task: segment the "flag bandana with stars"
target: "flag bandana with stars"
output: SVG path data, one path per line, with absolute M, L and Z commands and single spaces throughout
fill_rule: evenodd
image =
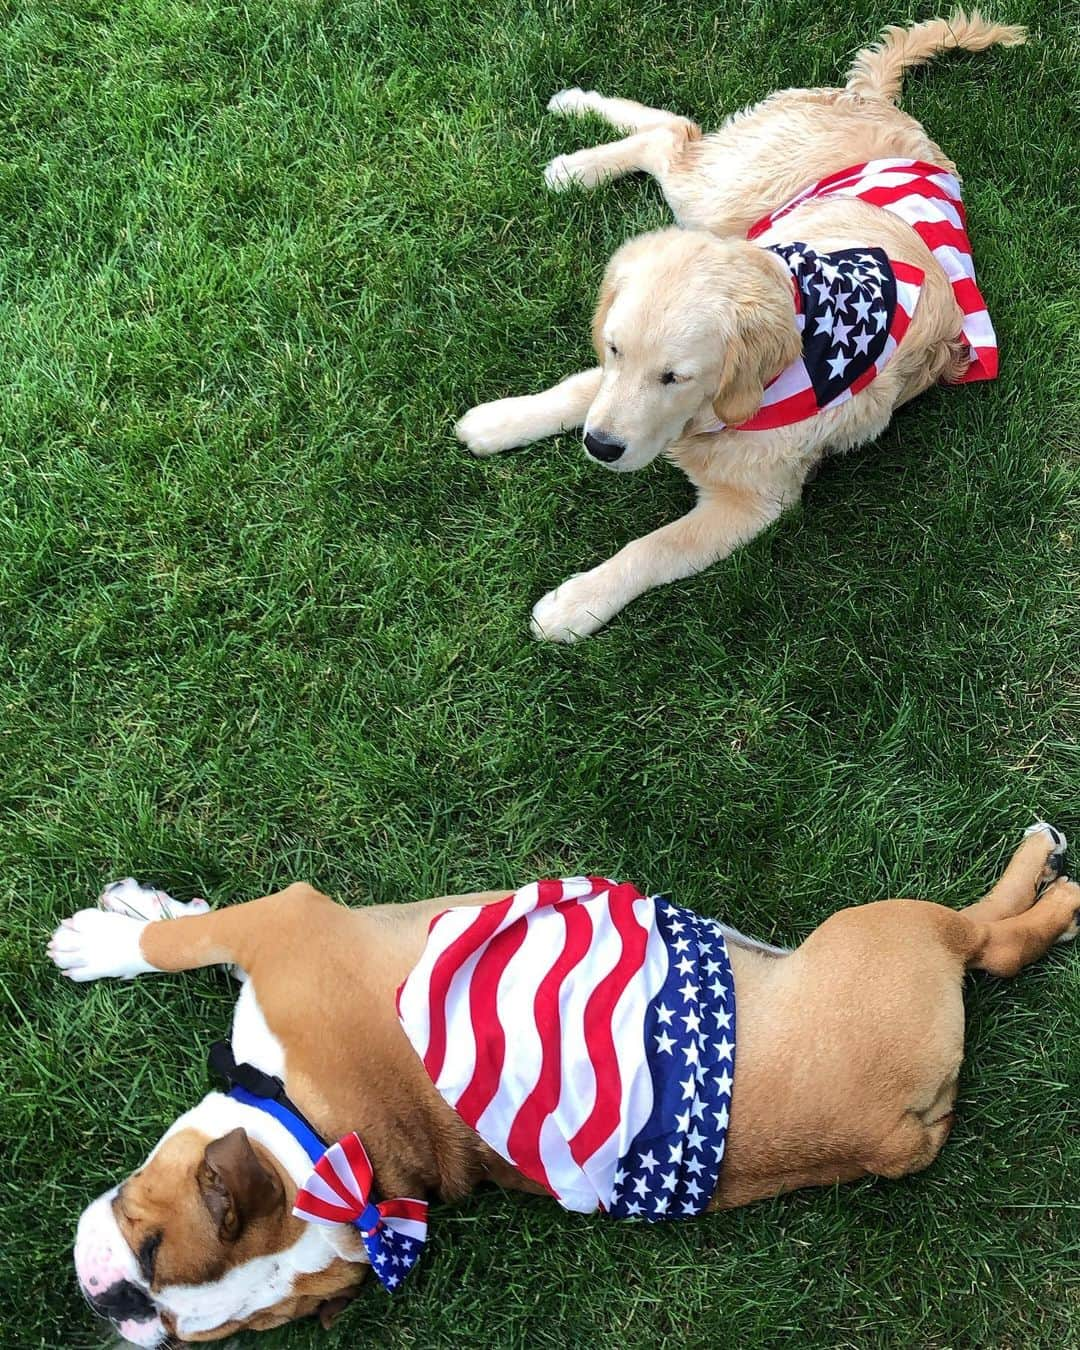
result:
M 495 904 L 446 910 L 432 922 L 423 956 L 397 992 L 400 1021 L 438 1091 L 485 1142 L 527 1177 L 547 1188 L 566 1209 L 650 1220 L 696 1216 L 704 1211 L 716 1188 L 729 1122 L 735 1066 L 735 991 L 724 935 L 719 925 L 667 901 L 597 876 L 533 883 Z
M 790 425 L 842 404 L 868 385 L 891 359 L 910 323 L 924 276 L 922 270 L 890 258 L 879 248 L 859 248 L 820 253 L 801 242 L 768 247 L 786 265 L 792 276 L 796 324 L 802 336 L 802 354 L 766 387 L 763 405 L 750 419 L 729 430 L 757 431 Z M 705 430 L 712 432 L 725 428 L 719 421 Z
M 998 343 L 985 301 L 976 282 L 972 245 L 966 230 L 966 218 L 959 179 L 940 166 L 907 158 L 889 158 L 858 163 L 815 182 L 750 228 L 746 238 L 774 244 L 778 225 L 788 214 L 811 201 L 837 197 L 852 197 L 896 215 L 919 236 L 948 280 L 962 317 L 958 338 L 967 348 L 969 364 L 956 383 L 996 379 L 999 368 Z

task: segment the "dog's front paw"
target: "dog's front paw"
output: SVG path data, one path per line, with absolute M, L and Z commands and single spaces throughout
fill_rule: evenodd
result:
M 122 913 L 104 912 L 99 909 L 86 909 L 63 921 L 53 934 L 47 948 L 47 955 L 67 977 L 77 982 L 88 982 L 107 977 L 129 979 L 155 969 L 143 958 L 140 947 L 140 936 L 147 922 Z
M 176 901 L 164 891 L 141 886 L 134 878 L 128 877 L 107 885 L 98 899 L 98 907 L 103 910 L 147 921 L 192 916 L 208 912 L 209 906 L 205 899 L 197 898 L 188 903 Z
M 456 424 L 455 433 L 473 454 L 479 457 L 491 455 L 526 444 L 534 438 L 526 414 L 529 400 L 526 396 L 498 400 L 473 407 Z
M 598 581 L 594 571 L 574 575 L 541 599 L 533 608 L 530 627 L 533 636 L 538 640 L 571 643 L 594 633 L 607 622 L 620 607 L 611 597 L 602 583 Z

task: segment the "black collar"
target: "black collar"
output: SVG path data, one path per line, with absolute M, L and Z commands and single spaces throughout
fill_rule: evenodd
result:
M 274 1101 L 297 1118 L 308 1130 L 326 1145 L 322 1135 L 316 1130 L 288 1096 L 281 1079 L 265 1073 L 249 1063 L 238 1063 L 235 1059 L 231 1045 L 228 1041 L 220 1040 L 211 1045 L 208 1056 L 209 1069 L 212 1075 L 222 1080 L 228 1090 L 240 1088 L 255 1097 Z

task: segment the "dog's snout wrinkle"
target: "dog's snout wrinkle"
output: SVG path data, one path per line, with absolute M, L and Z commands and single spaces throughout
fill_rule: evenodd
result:
M 584 441 L 587 452 L 596 459 L 605 463 L 612 463 L 623 455 L 626 448 L 625 444 L 596 434 L 592 432 L 585 432 Z

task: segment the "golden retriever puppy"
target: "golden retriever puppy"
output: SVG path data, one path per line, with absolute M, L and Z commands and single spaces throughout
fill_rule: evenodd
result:
M 945 50 L 1020 44 L 1025 31 L 961 14 L 888 31 L 879 45 L 858 53 L 844 89 L 787 90 L 734 117 L 708 137 L 684 117 L 576 88 L 556 95 L 548 106 L 557 114 L 596 114 L 629 133 L 623 140 L 558 157 L 546 168 L 546 181 L 555 190 L 643 170 L 657 178 L 679 226 L 632 239 L 612 257 L 603 280 L 592 330 L 599 364 L 539 394 L 499 400 L 472 408 L 457 424 L 457 435 L 477 456 L 491 455 L 582 425 L 588 455 L 614 471 L 640 469 L 662 453 L 684 470 L 698 490 L 698 502 L 686 516 L 636 540 L 592 570 L 572 577 L 537 602 L 531 627 L 535 637 L 568 643 L 592 633 L 643 591 L 698 572 L 753 537 L 781 514 L 825 454 L 870 441 L 886 427 L 895 408 L 936 383 L 994 378 L 998 364 L 993 329 L 977 287 L 955 166 L 919 125 L 896 107 L 903 72 Z

